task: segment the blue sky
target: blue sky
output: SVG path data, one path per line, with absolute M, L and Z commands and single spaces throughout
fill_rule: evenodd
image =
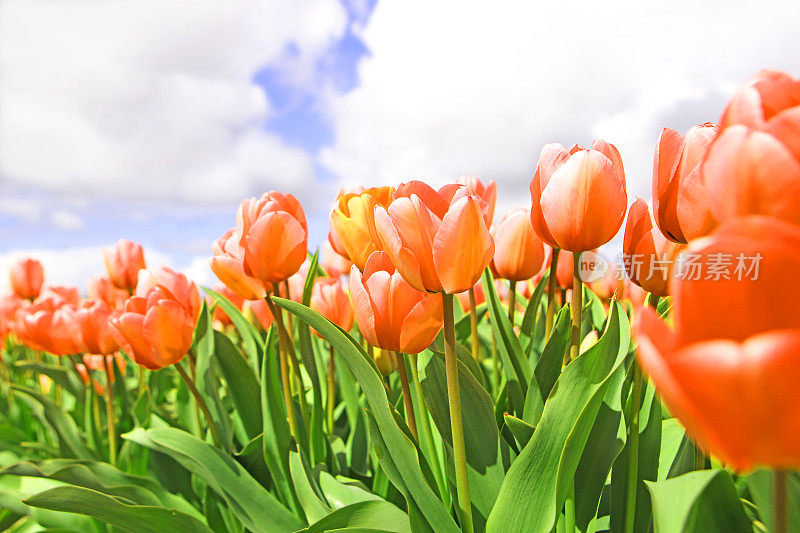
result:
M 589 144 L 597 136 L 617 145 L 625 162 L 630 200 L 649 197 L 653 146 L 662 126 L 681 130 L 717 118 L 733 88 L 761 68 L 779 68 L 800 75 L 800 35 L 793 24 L 800 16 L 800 4 L 786 0 L 736 5 L 722 0 L 643 3 L 630 0 L 570 4 L 511 1 L 491 7 L 479 1 L 273 0 L 197 0 L 190 5 L 178 0 L 2 0 L 0 7 L 0 270 L 21 254 L 42 257 L 51 273 L 50 282 L 82 284 L 88 274 L 103 270 L 99 249 L 123 237 L 143 242 L 154 264 L 169 263 L 205 283 L 215 282 L 207 267 L 211 242 L 232 225 L 240 199 L 273 189 L 294 193 L 304 205 L 310 221 L 310 243 L 316 247 L 327 235 L 327 214 L 336 191 L 343 186 L 389 184 L 417 177 L 439 184 L 467 173 L 498 181 L 499 213 L 529 203 L 527 187 L 542 146 L 549 142 Z

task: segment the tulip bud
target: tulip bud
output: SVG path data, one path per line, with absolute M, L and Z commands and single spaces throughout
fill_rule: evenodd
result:
M 344 283 L 340 279 L 324 278 L 316 278 L 315 280 L 310 303 L 311 308 L 341 328 L 345 331 L 349 331 L 352 327 L 353 323 L 353 313 L 349 298 L 345 289 Z
M 28 258 L 16 262 L 12 265 L 9 274 L 11 287 L 14 293 L 19 297 L 25 299 L 32 300 L 38 297 L 40 293 L 44 278 L 44 271 L 40 262 L 34 259 Z
M 212 271 L 230 290 L 241 298 L 248 300 L 257 300 L 265 297 L 266 291 L 263 283 L 259 280 L 246 274 L 244 270 L 244 251 L 240 244 L 241 237 L 234 229 L 230 229 L 212 244 L 213 257 L 210 264 Z
M 497 225 L 493 227 L 491 233 L 495 242 L 495 252 L 491 264 L 495 277 L 515 281 L 523 281 L 531 278 L 541 270 L 544 259 L 544 247 L 542 242 L 533 230 L 528 211 L 521 208 L 508 213 Z
M 126 239 L 122 239 L 117 242 L 113 248 L 104 248 L 103 253 L 105 264 L 109 278 L 114 286 L 120 289 L 131 291 L 136 287 L 138 280 L 138 276 L 139 270 L 146 268 L 143 249 L 141 245 Z
M 647 291 L 657 296 L 668 296 L 668 288 L 674 260 L 681 246 L 669 240 L 654 225 L 647 205 L 642 199 L 637 198 L 630 210 L 626 224 L 623 248 L 625 256 L 625 268 L 632 282 L 640 286 Z

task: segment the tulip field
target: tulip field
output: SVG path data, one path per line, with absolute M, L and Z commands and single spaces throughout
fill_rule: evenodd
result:
M 436 189 L 421 179 L 390 186 L 342 190 L 332 204 L 328 239 L 318 250 L 309 244 L 307 215 L 294 195 L 273 191 L 231 207 L 231 229 L 214 241 L 208 260 L 220 284 L 206 289 L 168 267 L 146 263 L 143 247 L 125 238 L 103 251 L 106 269 L 80 288 L 48 284 L 48 274 L 35 257 L 19 259 L 7 273 L 12 292 L 0 298 L 0 530 L 16 532 L 438 532 L 800 532 L 800 111 L 800 80 L 782 72 L 761 71 L 737 88 L 720 117 L 682 133 L 665 127 L 654 147 L 652 199 L 629 199 L 623 160 L 615 145 L 598 138 L 589 147 L 547 144 L 531 174 L 529 206 L 496 214 L 497 184 L 467 175 Z M 621 254 L 600 250 L 622 230 Z

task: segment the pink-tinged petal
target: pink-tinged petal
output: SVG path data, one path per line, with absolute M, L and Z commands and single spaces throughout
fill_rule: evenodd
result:
M 770 134 L 760 131 L 749 130 L 743 126 L 735 125 L 723 131 L 710 147 L 702 169 L 704 179 L 710 194 L 714 216 L 721 221 L 742 214 L 762 214 L 776 216 L 800 225 L 800 161 L 791 154 L 786 147 Z
M 419 353 L 430 345 L 441 330 L 443 323 L 443 307 L 441 294 L 428 294 L 412 308 L 405 318 L 400 335 L 400 344 L 402 352 L 412 354 Z
M 419 290 L 424 291 L 425 287 L 423 283 L 419 262 L 412 251 L 406 248 L 394 223 L 385 209 L 380 206 L 376 206 L 375 213 L 376 230 L 380 238 L 383 247 L 393 264 L 397 269 L 410 284 Z M 394 202 L 405 200 L 399 199 Z
M 221 255 L 213 257 L 210 264 L 211 269 L 218 278 L 232 291 L 237 295 L 247 300 L 257 300 L 265 297 L 266 292 L 262 283 L 255 278 L 249 276 L 245 273 L 241 262 L 229 256 Z
M 403 243 L 403 248 L 407 249 L 414 257 L 419 267 L 419 272 L 424 288 L 431 291 L 439 290 L 440 286 L 436 273 L 432 253 L 432 246 L 434 238 L 441 222 L 426 206 L 415 193 L 409 198 L 400 198 L 396 200 L 389 206 L 388 213 Z M 405 276 L 405 265 L 395 264 L 399 271 Z
M 123 313 L 118 319 L 112 319 L 112 334 L 124 352 L 137 364 L 152 370 L 158 369 L 158 367 L 152 365 L 151 349 L 143 334 L 143 329 L 144 317 L 142 314 L 130 313 Z
M 447 213 L 433 241 L 433 259 L 442 290 L 449 294 L 466 291 L 474 285 L 490 262 L 494 252 L 494 242 L 489 232 L 477 201 L 472 197 L 465 197 L 454 203 Z
M 356 322 L 360 331 L 364 337 L 371 345 L 378 346 L 378 340 L 375 325 L 375 309 L 369 294 L 363 284 L 362 279 L 362 275 L 354 264 L 351 268 L 349 283 L 350 285 L 350 295 Z
M 447 191 L 452 185 L 444 187 L 441 193 L 422 181 L 414 180 L 399 185 L 393 196 L 395 201 L 400 198 L 410 198 L 416 195 L 426 207 L 440 219 L 444 216 L 448 209 L 450 204 Z
M 793 155 L 800 162 L 800 104 L 797 107 L 783 111 L 770 120 L 765 127 L 765 131 L 771 134 L 782 143 Z
M 574 252 L 581 252 L 599 247 L 612 239 L 622 225 L 627 207 L 627 197 L 623 178 L 617 175 L 613 162 L 597 150 L 578 151 L 568 161 L 558 169 L 542 192 L 541 202 L 542 212 L 548 228 L 559 247 Z
M 558 247 L 544 219 L 541 207 L 541 197 L 542 191 L 552 177 L 553 173 L 569 159 L 570 153 L 560 144 L 547 144 L 542 149 L 534 176 L 529 185 L 532 204 L 530 216 L 532 225 L 539 238 L 552 247 Z
M 307 234 L 300 223 L 287 212 L 270 212 L 258 219 L 252 226 L 244 238 L 242 244 L 244 251 L 244 269 L 247 274 L 260 280 L 265 283 L 274 283 L 286 280 L 293 274 L 297 272 L 305 259 L 307 246 Z
M 621 156 L 617 148 L 613 145 L 601 139 L 596 139 L 593 143 L 591 148 L 600 152 L 612 161 L 614 169 L 617 175 L 622 178 L 622 183 L 625 187 L 625 175 L 624 168 Z

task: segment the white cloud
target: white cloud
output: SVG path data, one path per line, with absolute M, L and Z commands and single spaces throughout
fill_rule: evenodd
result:
M 616 144 L 623 154 L 631 194 L 649 197 L 653 148 L 661 127 L 668 126 L 684 130 L 694 123 L 717 119 L 729 91 L 760 68 L 782 68 L 800 75 L 800 34 L 796 30 L 800 4 L 788 1 L 754 3 L 680 0 L 672 2 L 508 2 L 489 4 L 474 1 L 416 2 L 379 2 L 362 35 L 370 51 L 359 64 L 360 86 L 333 102 L 336 143 L 321 154 L 322 161 L 348 184 L 390 183 L 416 176 L 440 182 L 467 173 L 498 180 L 501 209 L 529 203 L 527 188 L 542 146 L 549 142 L 589 144 L 596 135 Z
M 346 13 L 337 0 L 112 0 L 3 0 L 0 8 L 0 180 L 62 194 L 118 196 L 212 202 L 235 201 L 263 185 L 298 191 L 314 179 L 311 155 L 284 144 L 279 138 L 263 131 L 263 123 L 270 115 L 270 105 L 252 77 L 268 64 L 285 70 L 299 80 L 309 80 L 314 60 L 346 29 Z
M 68 211 L 61 209 L 57 209 L 51 215 L 51 221 L 58 229 L 69 231 L 77 231 L 83 229 L 85 226 L 83 219 L 77 215 Z

